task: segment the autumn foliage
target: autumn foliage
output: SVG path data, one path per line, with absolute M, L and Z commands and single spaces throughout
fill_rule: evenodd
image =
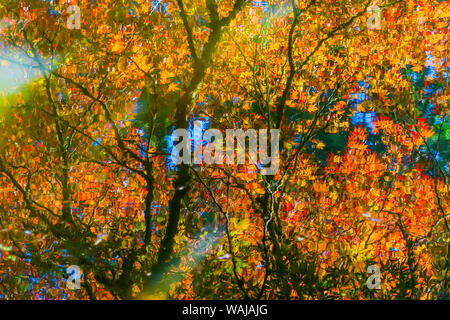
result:
M 160 0 L 77 0 L 2 0 L 0 7 L 0 235 L 0 299 L 449 299 L 449 179 L 450 143 L 448 42 L 450 10 L 446 1 L 342 0 Z M 191 128 L 196 119 L 213 129 L 280 129 L 280 168 L 275 176 L 263 176 L 255 165 L 172 164 L 170 134 L 176 128 Z M 82 271 L 80 290 L 67 288 L 67 266 L 78 265 Z M 367 288 L 367 267 L 375 265 L 381 269 L 381 289 Z M 77 4 L 81 13 L 81 29 L 67 28 L 68 6 Z M 381 9 L 380 28 L 370 28 L 368 7 L 375 5 Z

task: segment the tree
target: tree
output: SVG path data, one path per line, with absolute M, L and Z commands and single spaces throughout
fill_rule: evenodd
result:
M 0 223 L 0 270 L 2 298 L 51 298 L 128 299 L 132 298 L 395 299 L 448 297 L 449 226 L 448 221 L 448 62 L 444 36 L 448 30 L 446 4 L 442 1 L 248 1 L 244 0 L 166 1 L 77 1 L 81 16 L 81 29 L 67 28 L 68 1 L 4 0 L 0 7 L 6 26 L 1 30 L 0 69 L 20 71 L 15 89 L 2 89 L 0 99 Z M 216 129 L 280 129 L 279 171 L 272 175 L 262 175 L 256 164 L 171 164 L 170 133 L 177 128 L 192 128 L 196 120 Z M 66 288 L 67 266 L 78 265 L 83 272 L 80 291 Z M 367 266 L 379 265 L 383 282 L 380 291 L 367 288 Z M 382 12 L 379 28 L 372 28 L 373 4 Z

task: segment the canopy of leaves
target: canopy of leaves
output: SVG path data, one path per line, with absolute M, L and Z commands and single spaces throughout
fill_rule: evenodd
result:
M 450 143 L 448 34 L 449 11 L 447 1 L 383 0 L 160 0 L 79 0 L 74 2 L 80 9 L 80 29 L 68 27 L 67 21 L 75 17 L 67 11 L 74 1 L 1 0 L 0 9 L 0 299 L 440 299 L 449 297 L 449 180 Z M 275 175 L 262 175 L 256 164 L 173 164 L 170 159 L 172 130 L 192 127 L 199 118 L 207 129 L 280 129 L 279 169 Z M 382 281 L 380 290 L 371 290 L 366 286 L 368 266 L 379 265 Z M 67 286 L 67 267 L 74 265 L 82 269 L 81 288 L 76 291 Z M 380 8 L 379 27 L 371 26 L 373 4 Z

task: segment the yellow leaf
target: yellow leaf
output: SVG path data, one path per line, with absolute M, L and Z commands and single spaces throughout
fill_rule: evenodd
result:
M 111 50 L 116 53 L 121 52 L 124 48 L 124 46 L 122 42 L 118 41 L 116 42 L 115 42 Z
M 250 223 L 248 219 L 246 219 L 242 220 L 239 224 L 239 227 L 237 227 L 241 230 L 246 230 L 248 228 L 249 224 Z
M 170 83 L 169 87 L 167 91 L 170 92 L 175 91 L 179 89 L 178 84 L 174 83 Z
M 172 72 L 165 70 L 163 70 L 160 75 L 161 79 L 162 84 L 163 83 L 167 83 L 167 79 L 171 77 L 175 77 L 175 74 Z

